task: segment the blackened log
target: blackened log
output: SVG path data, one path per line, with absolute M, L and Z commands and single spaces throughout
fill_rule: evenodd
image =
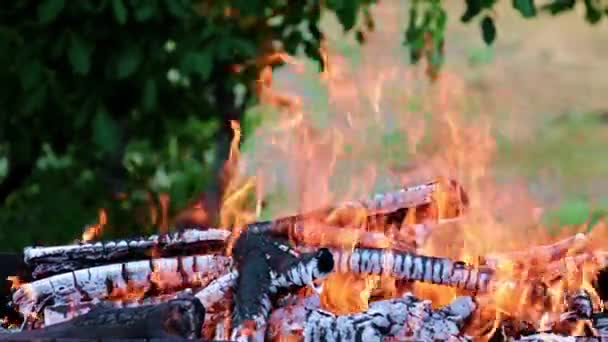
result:
M 259 331 L 265 331 L 266 320 L 271 308 L 270 295 L 271 273 L 271 263 L 276 264 L 282 256 L 289 261 L 294 259 L 294 256 L 280 250 L 277 243 L 262 235 L 243 232 L 238 238 L 234 246 L 233 255 L 238 275 L 233 295 L 234 301 L 234 312 L 233 319 L 234 329 L 232 335 L 232 339 L 239 339 L 243 336 L 255 335 Z M 290 252 L 291 248 L 287 246 L 286 250 Z
M 601 300 L 608 303 L 608 265 L 600 269 L 595 276 L 593 280 L 593 286 Z
M 602 341 L 608 341 L 608 312 L 604 311 L 593 313 L 592 320 L 592 324 L 595 331 L 595 334 L 603 339 Z
M 262 338 L 266 328 L 267 320 L 271 307 L 271 300 L 270 295 L 282 288 L 312 284 L 314 280 L 328 275 L 333 269 L 333 255 L 326 249 L 321 249 L 315 253 L 300 255 L 296 252 L 284 241 L 261 234 L 247 231 L 239 236 L 234 247 L 234 258 L 238 273 L 234 295 L 234 321 L 233 339 Z
M 132 298 L 107 300 L 103 301 L 94 301 L 76 304 L 72 303 L 62 303 L 46 306 L 43 311 L 44 327 L 64 322 L 87 313 L 96 308 L 129 308 L 150 305 L 155 305 L 165 303 L 171 300 L 181 298 L 188 298 L 193 295 L 191 289 L 143 298 Z M 205 308 L 207 307 L 202 303 Z
M 186 229 L 181 231 L 141 238 L 126 239 L 115 241 L 103 241 L 89 242 L 71 245 L 43 247 L 28 247 L 24 249 L 24 262 L 30 267 L 32 279 L 39 279 L 57 274 L 109 263 L 123 262 L 158 256 L 164 257 L 193 254 L 202 254 L 221 253 L 225 248 L 225 241 L 230 235 L 230 231 L 219 229 Z
M 19 332 L 0 336 L 0 341 L 9 341 L 40 339 L 146 339 L 158 338 L 169 339 L 173 338 L 192 339 L 197 339 L 201 337 L 201 330 L 205 317 L 205 309 L 197 298 L 192 297 L 176 299 L 161 304 L 141 306 L 132 308 L 99 308 L 66 322 L 50 326 L 43 329 Z

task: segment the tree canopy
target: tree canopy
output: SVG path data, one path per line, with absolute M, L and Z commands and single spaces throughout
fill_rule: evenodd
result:
M 366 33 L 373 30 L 376 24 L 370 10 L 374 0 L 330 0 L 326 1 L 250 0 L 220 1 L 192 0 L 13 0 L 0 8 L 0 108 L 0 238 L 4 247 L 17 249 L 37 241 L 55 243 L 73 239 L 81 227 L 95 219 L 98 208 L 108 208 L 114 232 L 142 231 L 156 227 L 163 210 L 174 212 L 201 197 L 211 213 L 217 207 L 222 189 L 219 173 L 227 154 L 231 133 L 230 120 L 241 120 L 246 108 L 256 101 L 255 82 L 264 66 L 277 65 L 271 57 L 274 52 L 303 53 L 322 64 L 319 49 L 324 37 L 318 25 L 323 10 L 334 12 L 345 32 L 355 31 L 359 42 L 364 43 Z M 479 25 L 481 39 L 491 45 L 497 37 L 493 11 L 496 0 L 466 0 L 466 11 L 460 14 L 448 14 L 439 0 L 411 0 L 409 22 L 405 23 L 403 44 L 409 48 L 412 64 L 426 59 L 430 78 L 436 78 L 444 60 L 444 35 L 448 15 L 460 15 L 461 22 Z M 555 15 L 575 8 L 576 0 L 552 0 L 540 6 L 533 0 L 512 0 L 512 8 L 528 19 L 544 12 Z M 583 0 L 586 21 L 595 24 L 608 14 L 608 10 L 591 0 Z M 163 203 L 167 196 L 172 202 L 168 209 Z

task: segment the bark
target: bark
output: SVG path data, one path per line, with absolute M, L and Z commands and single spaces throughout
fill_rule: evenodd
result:
M 225 242 L 231 233 L 227 230 L 215 229 L 186 229 L 181 231 L 141 238 L 128 239 L 116 241 L 106 241 L 90 242 L 70 245 L 43 247 L 25 247 L 24 252 L 24 261 L 32 270 L 32 278 L 37 279 L 44 278 L 57 274 L 105 264 L 147 258 L 154 256 L 169 256 L 193 254 L 222 253 L 225 247 Z
M 232 262 L 231 257 L 208 255 L 153 259 L 117 264 L 106 265 L 64 273 L 21 285 L 13 295 L 13 302 L 24 315 L 41 310 L 43 306 L 51 300 L 56 303 L 76 303 L 90 301 L 96 299 L 114 298 L 127 295 L 152 295 L 156 292 L 163 292 L 179 290 L 187 287 L 204 286 L 210 281 L 227 272 L 231 266 Z
M 197 298 L 180 298 L 162 304 L 141 306 L 133 308 L 99 308 L 66 322 L 50 326 L 42 329 L 4 335 L 0 335 L 0 340 L 9 341 L 40 339 L 57 339 L 61 338 L 82 339 L 140 339 L 161 338 L 170 340 L 175 337 L 177 341 L 184 339 L 200 338 L 201 329 L 205 316 L 205 309 Z
M 331 251 L 334 257 L 337 272 L 346 272 L 393 276 L 397 279 L 403 279 L 411 281 L 420 281 L 435 284 L 440 284 L 472 291 L 486 292 L 492 289 L 494 272 L 490 269 L 470 266 L 460 261 L 454 261 L 448 258 L 434 257 L 383 249 L 374 249 L 356 248 L 351 251 L 332 249 Z

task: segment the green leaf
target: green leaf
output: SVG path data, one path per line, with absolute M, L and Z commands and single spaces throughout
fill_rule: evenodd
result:
M 158 91 L 155 79 L 147 79 L 144 85 L 142 97 L 142 101 L 143 109 L 147 111 L 152 111 L 156 108 L 157 104 L 157 93 Z
M 46 84 L 40 84 L 25 96 L 27 96 L 27 100 L 22 109 L 26 114 L 30 114 L 42 108 L 47 99 L 47 88 Z
M 567 10 L 572 10 L 576 4 L 576 0 L 555 0 L 550 3 L 544 5 L 540 8 L 545 11 L 549 11 L 552 15 L 554 15 L 558 14 Z
M 339 8 L 336 8 L 335 12 L 339 21 L 342 26 L 344 31 L 347 32 L 353 28 L 356 23 L 357 18 L 360 4 L 359 0 L 349 0 L 343 2 Z
M 480 24 L 480 29 L 481 27 L 483 41 L 488 45 L 491 45 L 494 41 L 496 37 L 496 30 L 494 22 L 492 18 L 488 16 L 485 16 L 482 20 Z
M 169 12 L 174 16 L 178 18 L 183 18 L 187 16 L 192 12 L 190 12 L 192 4 L 189 0 L 166 0 L 165 3 Z
M 45 0 L 40 3 L 39 4 L 37 9 L 39 21 L 43 24 L 48 24 L 55 20 L 61 12 L 65 6 L 65 0 Z
M 44 69 L 39 61 L 34 61 L 26 65 L 19 73 L 19 76 L 21 85 L 24 90 L 31 90 L 41 82 L 43 74 Z
M 112 7 L 114 15 L 114 16 L 119 24 L 123 25 L 126 23 L 127 19 L 127 10 L 123 2 L 123 0 L 112 0 Z
M 158 0 L 131 0 L 131 3 L 134 9 L 134 15 L 136 20 L 140 22 L 149 20 L 159 13 L 159 8 Z
M 518 10 L 523 17 L 528 18 L 534 17 L 536 14 L 536 7 L 534 1 L 535 0 L 513 0 L 513 7 Z
M 596 7 L 595 2 L 596 1 L 590 0 L 584 0 L 586 12 L 585 17 L 587 21 L 591 24 L 595 24 L 599 22 L 601 20 L 602 14 L 599 8 Z
M 91 55 L 93 51 L 93 45 L 87 41 L 77 34 L 72 34 L 70 37 L 70 44 L 67 52 L 69 61 L 75 73 L 82 75 L 86 75 L 89 71 L 91 66 Z
M 213 63 L 211 54 L 204 51 L 192 51 L 187 53 L 184 57 L 182 61 L 182 66 L 183 70 L 187 73 L 191 73 L 198 74 L 204 81 L 208 78 L 211 72 Z
M 122 51 L 118 57 L 116 68 L 116 75 L 119 79 L 123 79 L 129 77 L 136 71 L 140 64 L 142 59 L 142 53 L 141 48 L 136 45 L 131 45 Z
M 114 119 L 110 117 L 105 109 L 99 109 L 94 118 L 92 125 L 93 132 L 92 133 L 92 140 L 102 152 L 110 153 L 118 149 L 119 139 L 119 129 L 117 124 Z
M 461 17 L 461 21 L 466 23 L 476 16 L 480 13 L 482 9 L 482 5 L 481 0 L 466 0 L 466 7 L 465 12 Z

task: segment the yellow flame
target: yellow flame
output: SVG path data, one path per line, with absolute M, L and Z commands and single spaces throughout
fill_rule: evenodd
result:
M 105 209 L 101 208 L 98 212 L 98 223 L 87 226 L 80 239 L 84 242 L 93 240 L 98 238 L 102 233 L 104 227 L 107 223 L 107 215 Z

